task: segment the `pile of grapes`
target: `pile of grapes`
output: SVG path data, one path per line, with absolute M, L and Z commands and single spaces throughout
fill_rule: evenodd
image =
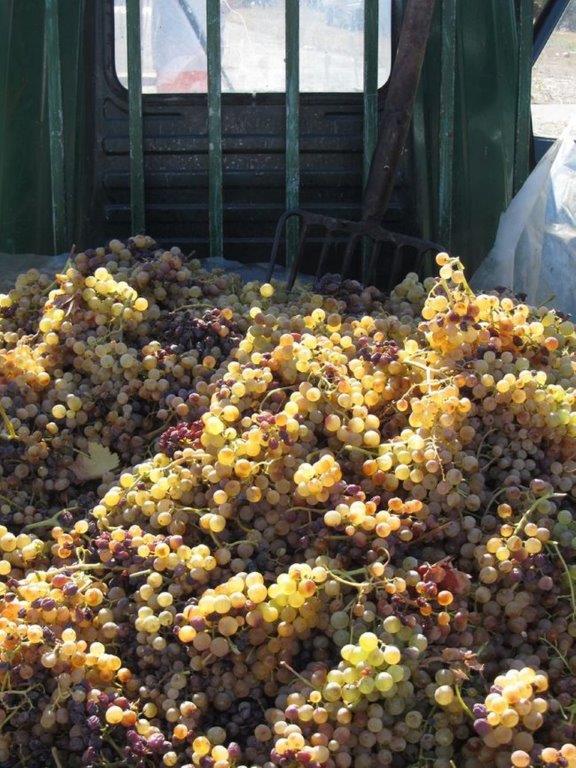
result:
M 576 767 L 576 336 L 572 322 L 547 307 L 532 308 L 506 291 L 474 296 L 457 259 L 438 254 L 439 277 L 423 283 L 411 274 L 388 296 L 337 277 L 287 293 L 281 285 L 247 283 L 231 273 L 207 271 L 176 249 L 162 250 L 146 236 L 75 254 L 56 277 L 27 271 L 0 300 L 0 765 L 6 768 L 161 768 L 457 768 Z

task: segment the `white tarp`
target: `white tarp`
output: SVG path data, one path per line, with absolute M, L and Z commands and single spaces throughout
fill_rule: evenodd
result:
M 0 293 L 9 291 L 14 285 L 18 275 L 30 269 L 35 268 L 50 275 L 54 275 L 63 269 L 69 257 L 67 253 L 54 256 L 49 256 L 33 254 L 15 254 L 0 253 Z M 243 280 L 265 282 L 268 274 L 268 263 L 243 264 L 239 262 L 221 258 L 209 257 L 201 260 L 202 267 L 208 270 L 222 269 L 228 272 L 237 272 Z M 278 280 L 285 280 L 288 274 L 287 269 L 277 265 L 273 277 Z M 304 282 L 312 282 L 313 278 L 302 274 L 299 279 Z
M 53 275 L 61 271 L 69 257 L 68 253 L 52 256 L 33 254 L 12 254 L 0 252 L 0 292 L 6 292 L 13 288 L 17 278 L 20 274 L 34 268 L 41 272 L 43 272 Z
M 499 286 L 511 288 L 517 293 L 526 293 L 528 303 L 539 305 L 544 303 L 564 312 L 576 315 L 576 117 L 539 163 L 501 217 L 495 243 L 489 255 L 474 274 L 471 283 L 474 290 L 486 290 Z

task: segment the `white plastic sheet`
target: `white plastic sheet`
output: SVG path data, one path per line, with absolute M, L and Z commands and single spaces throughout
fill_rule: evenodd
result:
M 488 256 L 474 274 L 471 283 L 474 290 L 486 290 L 500 286 L 511 288 L 517 293 L 526 293 L 528 303 L 539 305 L 544 303 L 564 312 L 576 315 L 576 117 L 538 164 L 501 218 L 494 246 Z
M 14 285 L 19 274 L 33 268 L 52 276 L 62 270 L 70 255 L 66 253 L 53 256 L 49 256 L 34 254 L 15 254 L 0 253 L 0 293 L 10 290 Z M 235 272 L 245 281 L 254 281 L 265 282 L 268 274 L 268 263 L 243 264 L 236 261 L 213 257 L 209 257 L 201 260 L 202 267 L 208 270 L 221 269 L 227 272 Z M 273 279 L 286 280 L 289 272 L 279 265 L 274 271 Z M 306 283 L 313 283 L 313 277 L 305 275 L 299 275 L 299 281 Z
M 36 269 L 40 272 L 44 272 L 52 276 L 62 270 L 69 257 L 68 253 L 61 254 L 53 256 L 33 254 L 12 254 L 0 252 L 0 292 L 5 292 L 13 288 L 17 278 L 20 274 L 32 269 Z

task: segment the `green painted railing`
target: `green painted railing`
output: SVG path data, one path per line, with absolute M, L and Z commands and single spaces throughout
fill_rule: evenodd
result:
M 129 124 L 130 156 L 130 176 L 132 228 L 132 234 L 144 233 L 145 229 L 145 192 L 143 138 L 142 92 L 141 38 L 140 31 L 140 0 L 126 0 L 128 75 Z
M 12 38 L 12 30 L 14 14 L 14 0 L 0 4 L 0 27 L 4 32 L 7 44 L 0 47 L 0 224 L 4 208 L 4 187 L 3 182 L 7 158 L 6 148 L 7 120 L 9 97 L 8 78 L 8 72 L 10 60 L 10 45 Z
M 363 181 L 366 186 L 373 153 L 376 145 L 378 134 L 378 86 L 379 24 L 379 1 L 375 0 L 374 2 L 365 1 L 364 6 L 364 30 L 363 105 Z M 363 244 L 362 261 L 362 277 L 365 282 L 368 278 L 369 258 L 373 244 L 366 242 Z
M 49 139 L 51 174 L 52 217 L 53 233 L 53 247 L 56 252 L 61 252 L 69 246 L 67 235 L 66 197 L 65 182 L 64 127 L 62 94 L 60 48 L 58 16 L 58 0 L 45 0 L 44 55 L 44 60 L 47 67 L 47 94 Z
M 456 55 L 456 0 L 441 0 L 442 26 L 441 71 L 440 90 L 440 124 L 439 147 L 439 181 L 438 224 L 439 242 L 450 249 L 451 243 L 453 200 L 453 183 L 454 133 L 455 99 Z
M 286 170 L 286 205 L 288 209 L 298 207 L 300 196 L 300 186 L 299 95 L 300 72 L 299 59 L 299 21 L 300 17 L 299 0 L 285 0 L 285 40 L 286 52 L 285 56 L 286 68 L 286 142 L 285 146 Z M 295 257 L 298 246 L 299 228 L 299 221 L 293 217 L 287 224 L 287 266 L 290 266 Z
M 208 103 L 209 181 L 209 215 L 210 255 L 214 257 L 223 257 L 223 190 L 222 145 L 221 50 L 220 0 L 206 0 L 207 34 Z

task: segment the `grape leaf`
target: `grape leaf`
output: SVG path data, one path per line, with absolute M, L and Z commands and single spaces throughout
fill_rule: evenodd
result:
M 477 654 L 470 650 L 462 648 L 444 648 L 442 652 L 442 660 L 455 667 L 450 667 L 454 673 L 459 666 L 461 674 L 464 668 L 474 671 L 482 672 L 485 666 L 478 661 Z M 465 679 L 468 676 L 464 675 Z
M 119 463 L 119 458 L 116 453 L 112 453 L 108 447 L 92 442 L 88 442 L 88 453 L 80 452 L 78 456 L 72 465 L 72 468 L 79 482 L 85 482 L 95 479 L 100 479 L 106 473 L 115 469 Z

